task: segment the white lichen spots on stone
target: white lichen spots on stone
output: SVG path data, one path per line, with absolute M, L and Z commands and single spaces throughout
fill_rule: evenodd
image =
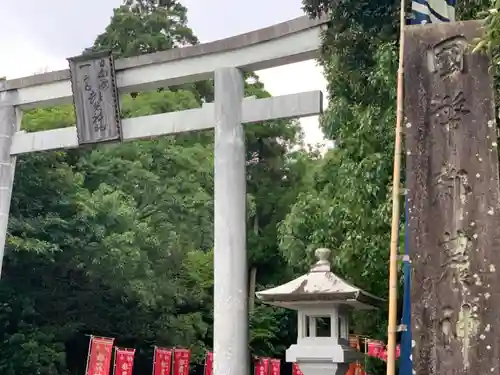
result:
M 490 332 L 491 328 L 491 325 L 489 324 L 487 324 L 484 329 L 485 332 Z
M 492 142 L 492 146 L 495 147 L 497 147 L 497 142 Z
M 482 162 L 483 160 L 480 156 L 478 159 L 479 162 Z
M 478 308 L 477 306 L 473 306 L 472 310 L 473 312 L 477 312 Z
M 491 216 L 494 215 L 494 211 L 493 207 L 489 207 L 491 208 L 487 211 L 487 214 Z
M 490 264 L 489 267 L 489 271 L 493 273 L 496 272 L 496 269 L 494 264 Z
M 483 284 L 482 283 L 478 274 L 474 274 L 473 277 L 475 281 L 475 285 L 479 286 Z
M 487 350 L 491 350 L 491 346 L 489 345 L 487 345 L 486 348 Z
M 489 128 L 492 128 L 494 125 L 494 121 L 493 120 L 489 120 L 487 124 Z
M 482 340 L 485 340 L 486 336 L 483 334 L 482 334 L 478 337 Z
M 411 126 L 412 126 L 410 122 L 407 122 L 406 124 L 406 128 L 411 128 Z
M 476 178 L 480 179 L 478 178 L 480 178 L 480 174 L 478 172 L 476 175 Z
M 494 372 L 495 370 L 495 369 L 493 366 L 491 369 L 490 367 L 490 372 Z
M 470 224 L 471 227 L 474 227 L 475 226 L 475 222 L 473 220 Z
M 459 219 L 459 220 L 463 221 L 464 219 L 464 217 L 462 213 L 461 212 Z
M 411 343 L 412 347 L 412 348 L 416 346 L 416 341 L 414 340 L 413 339 Z M 417 329 L 419 328 L 417 327 L 416 327 Z
M 475 239 L 479 238 L 478 237 L 478 234 L 476 233 L 474 233 L 472 237 Z
M 473 300 L 474 302 L 478 302 L 479 301 L 479 297 L 475 297 Z
M 489 299 L 491 296 L 491 294 L 487 292 L 484 294 L 484 297 L 485 299 Z
M 408 157 L 410 154 L 411 156 L 411 152 L 409 149 L 407 152 Z

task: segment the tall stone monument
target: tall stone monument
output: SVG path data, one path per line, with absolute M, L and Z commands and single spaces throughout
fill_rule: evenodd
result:
M 408 27 L 405 33 L 405 95 L 407 174 L 409 213 L 409 241 L 412 270 L 412 316 L 414 373 L 419 375 L 500 374 L 500 244 L 498 240 L 499 227 L 499 174 L 493 86 L 489 69 L 490 59 L 482 53 L 471 53 L 470 43 L 483 32 L 479 21 Z

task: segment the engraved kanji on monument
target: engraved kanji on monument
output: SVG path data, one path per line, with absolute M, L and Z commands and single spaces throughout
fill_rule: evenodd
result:
M 110 53 L 100 53 L 96 54 L 84 55 L 68 59 L 70 67 L 71 79 L 76 119 L 77 134 L 79 144 L 87 144 L 121 140 L 121 127 L 119 105 L 115 75 L 114 62 Z
M 481 23 L 476 21 L 408 27 L 405 33 L 405 95 L 407 174 L 409 213 L 409 247 L 412 264 L 412 299 L 413 361 L 416 374 L 421 375 L 483 374 L 500 372 L 500 314 L 495 313 L 500 305 L 500 283 L 496 271 L 500 272 L 500 256 L 498 237 L 499 187 L 497 142 L 492 78 L 489 71 L 490 58 L 482 53 L 472 53 L 470 45 L 482 32 Z

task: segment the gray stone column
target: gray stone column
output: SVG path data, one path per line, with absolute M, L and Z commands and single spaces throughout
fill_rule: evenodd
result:
M 215 236 L 214 265 L 214 375 L 247 375 L 249 370 L 248 341 L 248 290 L 246 239 L 246 162 L 245 139 L 242 123 L 242 103 L 244 92 L 244 80 L 241 72 L 234 68 L 224 68 L 215 71 L 215 187 L 214 199 L 215 211 L 214 226 Z
M 11 103 L 12 92 L 0 92 L 0 277 L 1 275 L 5 248 L 7 237 L 7 229 L 11 198 L 14 177 L 16 158 L 10 156 L 10 152 L 12 136 L 19 126 L 21 115 L 17 116 L 15 108 Z M 18 122 L 17 117 L 20 117 Z M 1 88 L 2 82 L 0 83 Z

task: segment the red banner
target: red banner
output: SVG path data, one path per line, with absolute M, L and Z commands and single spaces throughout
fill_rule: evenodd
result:
M 135 349 L 128 349 L 116 348 L 115 354 L 115 358 L 114 375 L 132 375 L 133 366 L 134 362 Z
M 380 359 L 384 361 L 387 361 L 387 349 L 385 345 L 382 341 L 378 341 L 372 340 L 368 342 L 368 348 L 367 355 Z M 396 358 L 400 358 L 400 346 L 398 343 L 396 347 L 396 353 L 395 351 Z
M 367 353 L 367 355 L 372 357 L 379 358 L 383 356 L 383 352 L 385 348 L 384 342 L 380 341 L 370 340 L 367 344 L 368 348 Z
M 270 362 L 270 374 L 273 375 L 280 375 L 281 362 L 280 359 L 271 359 Z
M 213 352 L 207 352 L 205 363 L 204 375 L 212 375 L 213 373 Z
M 254 371 L 254 375 L 268 375 L 269 373 L 269 358 L 256 358 L 255 363 Z
M 171 371 L 172 350 L 164 348 L 155 347 L 154 353 L 153 366 L 153 375 L 170 375 Z
M 173 375 L 188 375 L 189 373 L 189 364 L 190 360 L 191 350 L 189 349 L 176 348 L 175 350 L 174 348 L 174 370 Z
M 293 363 L 292 368 L 292 375 L 303 375 L 302 371 L 300 369 L 298 364 L 297 363 Z
M 113 338 L 103 338 L 91 336 L 89 347 L 89 356 L 87 360 L 87 368 L 86 375 L 109 375 L 110 365 L 111 365 L 112 351 L 114 340 Z

